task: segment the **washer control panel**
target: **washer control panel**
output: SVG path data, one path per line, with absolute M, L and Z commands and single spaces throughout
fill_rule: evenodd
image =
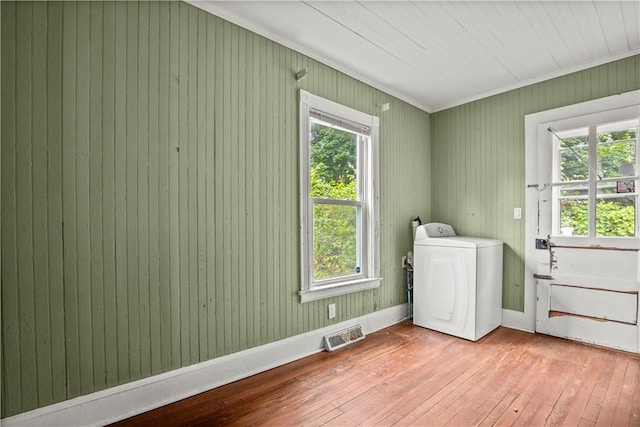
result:
M 452 226 L 448 224 L 440 223 L 427 223 L 425 227 L 428 237 L 446 237 L 457 236 Z

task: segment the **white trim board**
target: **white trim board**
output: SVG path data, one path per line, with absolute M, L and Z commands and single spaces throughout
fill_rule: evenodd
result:
M 527 332 L 534 333 L 534 329 L 531 328 L 531 325 L 527 318 L 526 313 L 508 309 L 502 309 L 502 326 L 510 328 Z
M 407 307 L 405 303 L 309 332 L 200 363 L 79 397 L 23 413 L 0 420 L 2 426 L 80 426 L 103 425 L 118 421 L 265 371 L 322 351 L 322 336 L 359 323 L 365 335 L 393 325 L 407 318 Z

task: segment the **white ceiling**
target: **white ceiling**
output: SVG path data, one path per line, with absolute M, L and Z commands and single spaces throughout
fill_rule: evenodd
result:
M 640 1 L 607 0 L 603 1 L 384 1 L 363 0 L 323 1 L 217 1 L 191 0 L 192 4 L 313 58 L 429 112 L 434 112 L 505 91 L 640 53 Z

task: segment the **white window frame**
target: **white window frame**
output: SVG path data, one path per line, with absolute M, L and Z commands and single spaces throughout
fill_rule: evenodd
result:
M 299 94 L 300 108 L 300 180 L 301 252 L 301 280 L 300 295 L 302 303 L 379 287 L 381 282 L 380 271 L 379 208 L 379 118 L 312 94 L 301 89 Z M 353 203 L 362 209 L 362 220 L 360 229 L 362 234 L 360 258 L 362 263 L 361 272 L 357 275 L 313 282 L 313 201 L 310 195 L 310 138 L 311 134 L 310 121 L 312 116 L 319 113 L 331 118 L 334 123 L 342 121 L 347 129 L 360 128 L 363 134 L 368 134 L 367 142 L 363 143 L 364 138 L 358 137 L 358 163 L 360 202 Z
M 587 129 L 589 141 L 588 146 L 589 159 L 588 178 L 582 183 L 588 186 L 589 222 L 589 234 L 585 236 L 562 236 L 559 223 L 560 213 L 559 201 L 560 197 L 560 186 L 568 184 L 560 179 L 559 154 L 560 141 L 551 132 L 547 132 L 550 143 L 545 144 L 552 153 L 551 166 L 552 211 L 551 220 L 551 236 L 555 243 L 562 241 L 568 244 L 578 242 L 590 244 L 599 244 L 603 246 L 620 246 L 623 240 L 627 240 L 633 246 L 637 245 L 639 234 L 638 176 L 627 177 L 636 181 L 636 192 L 625 194 L 636 198 L 635 207 L 636 216 L 635 221 L 636 235 L 631 237 L 607 236 L 596 236 L 595 232 L 596 226 L 596 218 L 595 205 L 597 201 L 597 185 L 600 180 L 596 175 L 596 150 L 597 142 L 596 133 L 599 126 L 630 120 L 638 120 L 638 106 L 629 106 L 565 119 L 549 123 L 549 127 L 561 137 L 563 132 L 578 129 Z M 638 149 L 640 145 L 636 143 L 636 175 L 640 169 L 639 164 Z M 616 179 L 605 178 L 604 181 L 616 182 Z

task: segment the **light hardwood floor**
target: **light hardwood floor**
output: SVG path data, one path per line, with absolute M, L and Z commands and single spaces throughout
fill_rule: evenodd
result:
M 363 341 L 332 353 L 323 352 L 121 422 L 119 426 L 182 425 L 309 425 L 351 426 L 360 425 L 452 425 L 456 426 L 495 425 L 640 426 L 640 359 L 635 355 L 598 348 L 566 340 L 508 329 L 502 327 L 475 343 L 414 326 L 407 321 L 367 336 Z

